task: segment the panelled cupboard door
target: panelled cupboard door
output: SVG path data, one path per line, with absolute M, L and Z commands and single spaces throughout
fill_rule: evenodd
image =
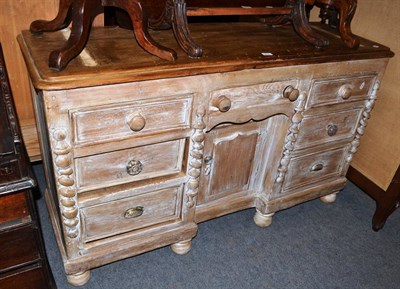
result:
M 254 122 L 241 125 L 232 125 L 216 128 L 207 133 L 204 148 L 204 161 L 201 175 L 200 188 L 198 199 L 198 204 L 202 204 L 238 194 L 247 194 L 253 190 L 255 179 L 258 175 L 254 172 L 259 169 L 260 153 L 260 148 L 265 138 L 265 134 L 261 132 L 260 123 Z

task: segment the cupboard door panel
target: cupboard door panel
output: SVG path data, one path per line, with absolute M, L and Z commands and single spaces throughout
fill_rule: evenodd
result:
M 257 159 L 256 157 L 257 145 L 259 141 L 259 131 L 257 125 L 252 124 L 249 126 L 243 126 L 247 129 L 241 129 L 236 131 L 231 128 L 220 129 L 210 132 L 208 138 L 205 143 L 205 148 L 202 184 L 203 189 L 199 197 L 199 204 L 243 191 L 250 190 L 250 185 L 254 163 Z
M 214 168 L 212 172 L 210 186 L 210 194 L 213 195 L 219 194 L 229 190 L 238 190 L 247 189 L 254 156 L 255 148 L 257 142 L 258 132 L 248 135 L 244 135 L 240 133 L 232 136 L 232 139 L 228 138 L 226 139 L 218 139 L 214 147 Z

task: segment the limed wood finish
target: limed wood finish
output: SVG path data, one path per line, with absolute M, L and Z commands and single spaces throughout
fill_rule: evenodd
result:
M 298 38 L 291 27 L 260 27 L 259 23 L 224 24 L 195 24 L 191 30 L 194 40 L 205 43 L 204 50 L 208 56 L 200 59 L 189 58 L 182 50 L 175 62 L 164 61 L 132 45 L 130 31 L 119 28 L 94 29 L 86 46 L 86 53 L 72 60 L 63 72 L 55 72 L 47 67 L 47 54 L 55 48 L 63 33 L 44 33 L 40 38 L 26 31 L 18 38 L 35 90 L 33 95 L 41 139 L 41 145 L 47 181 L 46 197 L 66 273 L 71 284 L 80 285 L 88 281 L 92 268 L 168 245 L 179 255 L 190 251 L 192 238 L 197 234 L 197 223 L 247 208 L 256 208 L 254 220 L 261 228 L 270 225 L 276 212 L 318 197 L 330 204 L 346 183 L 345 175 L 359 144 L 375 101 L 387 62 L 394 54 L 387 48 L 362 38 L 359 50 L 350 49 L 330 30 L 323 32 L 332 44 L 324 49 L 317 49 Z M 173 48 L 177 47 L 171 30 L 154 32 L 153 38 Z M 217 35 L 220 42 L 208 41 Z
M 47 261 L 35 206 L 32 194 L 32 190 L 36 184 L 32 175 L 26 151 L 22 139 L 16 114 L 1 47 L 0 45 L 0 120 L 1 126 L 0 137 L 1 141 L 0 152 L 0 244 L 0 287 L 10 289 L 30 288 L 37 289 L 55 288 L 54 281 Z

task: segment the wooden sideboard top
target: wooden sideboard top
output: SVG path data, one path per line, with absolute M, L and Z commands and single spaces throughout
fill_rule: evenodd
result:
M 197 59 L 188 57 L 178 46 L 171 30 L 163 31 L 151 31 L 152 37 L 162 45 L 174 49 L 178 54 L 178 59 L 173 62 L 166 61 L 149 54 L 139 47 L 131 31 L 116 27 L 101 27 L 92 29 L 89 41 L 81 54 L 70 62 L 64 71 L 59 72 L 52 70 L 48 67 L 48 59 L 51 51 L 62 48 L 65 44 L 69 34 L 69 30 L 33 35 L 28 31 L 24 31 L 19 35 L 18 40 L 34 85 L 38 89 L 53 90 L 136 81 L 232 71 L 245 69 L 274 67 L 292 65 L 390 57 L 394 55 L 389 48 L 362 38 L 360 48 L 356 49 L 347 48 L 340 39 L 335 30 L 326 30 L 317 23 L 316 29 L 330 38 L 330 45 L 322 50 L 307 43 L 298 36 L 290 25 L 272 28 L 259 23 L 214 23 L 212 24 L 190 24 L 193 39 L 204 49 L 204 56 Z

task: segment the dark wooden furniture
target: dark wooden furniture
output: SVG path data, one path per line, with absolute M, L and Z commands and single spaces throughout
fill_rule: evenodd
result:
M 319 14 L 322 23 L 327 23 L 331 26 L 338 28 L 340 35 L 343 41 L 348 47 L 353 48 L 358 48 L 360 42 L 358 37 L 351 33 L 351 22 L 355 13 L 357 6 L 357 0 L 309 0 L 307 4 L 311 6 L 315 5 L 320 8 L 320 14 Z
M 212 4 L 205 0 L 206 4 L 202 4 L 203 1 L 167 0 L 164 12 L 158 20 L 152 22 L 152 27 L 156 29 L 172 26 L 176 40 L 181 48 L 191 57 L 198 57 L 202 56 L 203 52 L 202 48 L 192 39 L 188 25 L 188 17 L 209 16 L 254 15 L 266 15 L 273 16 L 273 22 L 292 22 L 294 30 L 306 41 L 318 47 L 328 46 L 329 42 L 327 38 L 312 29 L 307 19 L 306 6 L 306 2 L 314 2 L 307 0 L 294 0 L 278 1 L 281 3 L 276 7 L 268 5 L 275 4 L 270 1 L 238 1 L 241 3 L 226 3 L 229 1 L 215 1 Z M 258 6 L 250 6 L 252 2 Z M 218 39 L 213 39 L 213 41 L 218 41 Z
M 92 22 L 97 15 L 103 12 L 103 7 L 107 6 L 116 7 L 123 9 L 128 13 L 132 22 L 136 39 L 140 46 L 148 52 L 163 59 L 170 60 L 176 59 L 176 52 L 156 43 L 152 38 L 148 32 L 147 16 L 144 10 L 143 4 L 141 0 L 132 0 L 128 1 L 120 0 L 89 0 L 85 1 L 77 0 L 60 0 L 59 10 L 57 15 L 52 21 L 38 20 L 33 22 L 30 27 L 31 32 L 36 33 L 55 31 L 65 28 L 72 22 L 72 30 L 67 42 L 63 48 L 52 51 L 49 57 L 49 67 L 55 70 L 61 70 L 65 68 L 69 61 L 79 55 L 84 48 L 88 39 Z
M 56 288 L 47 260 L 32 193 L 35 184 L 35 180 L 31 172 L 30 165 L 21 136 L 17 119 L 13 105 L 13 101 L 5 67 L 2 51 L 0 45 L 0 80 L 1 84 L 0 91 L 0 245 L 0 289 L 37 289 Z
M 306 19 L 311 9 L 315 6 L 320 8 L 321 23 L 325 23 L 329 22 L 329 25 L 338 28 L 340 35 L 345 45 L 351 48 L 356 48 L 360 45 L 358 37 L 352 34 L 350 24 L 356 10 L 357 4 L 357 0 L 312 0 L 298 1 L 274 0 L 233 0 L 229 1 L 225 0 L 189 0 L 183 1 L 166 0 L 162 1 L 152 0 L 145 1 L 149 18 L 149 24 L 152 29 L 166 29 L 173 28 L 178 42 L 183 50 L 187 52 L 189 56 L 197 57 L 202 55 L 202 48 L 194 42 L 190 35 L 188 22 L 198 22 L 193 18 L 202 18 L 198 21 L 207 21 L 209 22 L 223 20 L 237 21 L 241 18 L 231 16 L 244 15 L 261 15 L 261 22 L 270 25 L 282 25 L 292 21 L 295 29 L 303 38 L 317 46 L 323 46 L 329 44 L 321 35 L 317 35 L 310 27 Z M 117 25 L 124 28 L 133 29 L 128 15 L 123 11 L 116 9 L 107 9 L 105 15 L 105 25 Z M 211 20 L 210 16 L 220 16 Z M 190 17 L 192 16 L 204 16 L 202 17 Z
M 376 210 L 373 217 L 372 222 L 372 226 L 373 230 L 378 231 L 383 228 L 389 216 L 399 207 L 400 203 L 400 166 L 397 170 L 393 178 L 391 183 L 386 191 L 381 188 L 375 184 L 352 167 L 351 166 L 347 174 L 347 178 L 349 179 L 369 195 L 376 201 Z
M 55 31 L 65 28 L 72 22 L 72 30 L 64 47 L 51 52 L 49 58 L 49 67 L 58 71 L 63 70 L 72 59 L 79 55 L 86 45 L 94 18 L 100 13 L 104 12 L 104 7 L 113 7 L 127 12 L 137 41 L 144 50 L 165 60 L 175 60 L 177 56 L 175 51 L 157 43 L 148 32 L 148 27 L 159 29 L 173 28 L 174 36 L 180 47 L 191 57 L 201 57 L 204 51 L 193 39 L 190 33 L 188 23 L 188 17 L 203 16 L 263 15 L 262 22 L 272 25 L 280 25 L 291 21 L 294 29 L 300 37 L 317 47 L 323 47 L 329 44 L 328 39 L 311 28 L 307 16 L 307 8 L 317 5 L 322 9 L 324 16 L 331 6 L 339 10 L 339 32 L 346 45 L 353 48 L 359 47 L 359 40 L 351 33 L 350 24 L 356 9 L 357 0 L 273 0 L 227 1 L 223 0 L 215 1 L 165 0 L 156 2 L 152 0 L 133 0 L 129 1 L 117 0 L 60 0 L 58 15 L 51 21 L 38 20 L 33 22 L 30 27 L 31 32 L 36 33 Z M 115 18 L 115 14 L 106 13 L 106 23 L 119 22 L 108 19 Z M 149 11 L 150 21 L 148 18 L 147 11 Z

